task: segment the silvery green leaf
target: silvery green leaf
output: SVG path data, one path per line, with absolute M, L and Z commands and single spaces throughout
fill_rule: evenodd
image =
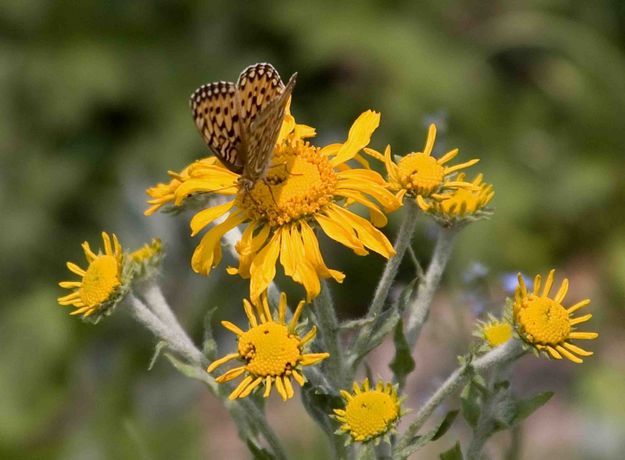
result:
M 218 307 L 211 307 L 207 312 L 204 317 L 204 326 L 203 341 L 202 350 L 205 356 L 211 361 L 215 360 L 216 356 L 217 348 L 217 344 L 213 337 L 212 322 L 211 324 L 212 318 L 217 308 Z
M 188 364 L 180 360 L 170 353 L 165 353 L 165 355 L 175 368 L 184 375 L 190 378 L 204 382 L 211 389 L 214 394 L 218 394 L 219 390 L 218 385 L 212 377 L 202 368 Z
M 148 366 L 148 371 L 152 370 L 152 369 L 161 353 L 163 349 L 167 346 L 167 342 L 165 341 L 159 341 L 155 347 L 155 349 L 151 359 Z
M 415 367 L 415 362 L 412 357 L 410 348 L 406 340 L 403 329 L 403 321 L 400 319 L 396 325 L 394 335 L 395 355 L 389 366 L 393 372 L 400 387 L 402 387 L 405 382 L 407 375 L 413 371 Z
M 542 406 L 548 402 L 554 393 L 552 392 L 542 392 L 544 393 L 539 393 L 527 399 L 516 402 L 516 412 L 511 425 L 516 425 L 529 416 L 535 411 Z
M 458 409 L 447 413 L 443 419 L 435 428 L 423 435 L 417 435 L 410 439 L 406 440 L 402 439 L 402 444 L 407 446 L 397 451 L 394 456 L 395 459 L 404 459 L 430 442 L 438 439 L 444 435 L 449 429 L 451 427 L 459 412 Z
M 461 448 L 459 442 L 456 442 L 454 446 L 450 449 L 440 454 L 440 460 L 464 460 Z
M 461 395 L 461 405 L 463 417 L 474 430 L 477 426 L 477 425 L 481 412 L 480 397 L 481 393 L 472 379 L 464 388 Z
M 381 344 L 384 339 L 395 327 L 400 318 L 399 314 L 396 307 L 392 307 L 381 313 L 378 317 L 375 325 L 373 328 L 373 332 L 370 338 L 360 349 L 354 350 L 354 362 L 358 362 L 372 350 Z
M 253 441 L 251 439 L 247 439 L 246 442 L 248 448 L 252 454 L 254 460 L 275 460 L 276 457 L 269 452 L 269 451 L 262 447 L 258 445 Z

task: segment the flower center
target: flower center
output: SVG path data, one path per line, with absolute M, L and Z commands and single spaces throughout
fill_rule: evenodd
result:
M 398 166 L 399 179 L 403 187 L 414 192 L 416 194 L 427 196 L 434 192 L 443 184 L 444 176 L 444 167 L 439 164 L 436 159 L 423 153 L 412 153 L 405 156 L 399 161 Z
M 240 336 L 238 346 L 238 353 L 247 361 L 246 370 L 252 374 L 260 377 L 289 375 L 291 370 L 296 367 L 301 357 L 300 341 L 298 337 L 289 333 L 287 326 L 273 322 L 269 322 L 253 327 Z
M 486 326 L 483 333 L 486 340 L 491 347 L 495 347 L 500 345 L 508 341 L 512 336 L 512 328 L 510 324 L 505 322 L 501 322 L 499 323 L 495 323 L 491 325 Z
M 523 301 L 522 306 L 517 313 L 517 322 L 521 327 L 523 335 L 529 342 L 548 345 L 556 345 L 561 343 L 568 338 L 571 328 L 568 312 L 564 307 L 551 299 L 546 297 L 538 297 L 531 294 Z
M 326 156 L 319 154 L 317 148 L 300 139 L 290 139 L 277 146 L 274 152 L 272 164 L 265 179 L 256 183 L 254 187 L 249 193 L 242 190 L 237 198 L 239 207 L 247 210 L 250 220 L 267 220 L 272 227 L 279 226 L 315 213 L 331 202 L 336 186 L 337 178 Z
M 355 440 L 365 440 L 382 434 L 386 432 L 399 415 L 399 411 L 398 406 L 391 396 L 381 391 L 368 391 L 354 396 L 347 404 L 345 410 L 346 421 L 349 426 Z
M 101 255 L 92 261 L 83 277 L 80 289 L 80 297 L 83 303 L 87 306 L 96 306 L 108 300 L 112 294 L 120 285 L 118 259 L 112 255 Z

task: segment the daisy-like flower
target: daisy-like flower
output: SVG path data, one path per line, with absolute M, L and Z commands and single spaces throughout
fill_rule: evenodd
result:
M 477 163 L 480 159 L 473 159 L 463 163 L 452 166 L 444 166 L 459 153 L 458 149 L 451 150 L 438 159 L 432 156 L 436 135 L 436 126 L 432 123 L 429 128 L 427 140 L 423 152 L 413 152 L 403 156 L 397 163 L 392 160 L 390 145 L 386 149 L 384 155 L 372 149 L 364 149 L 368 154 L 384 162 L 387 171 L 390 190 L 394 192 L 400 201 L 407 195 L 414 199 L 420 208 L 425 211 L 431 207 L 429 202 L 432 195 L 464 188 L 475 189 L 474 185 L 458 178 L 454 178 L 454 174 Z
M 545 352 L 554 359 L 560 359 L 564 357 L 575 363 L 583 363 L 581 357 L 591 356 L 593 353 L 572 344 L 570 340 L 592 340 L 598 337 L 598 333 L 576 331 L 576 326 L 591 319 L 592 314 L 588 314 L 574 318 L 570 316 L 578 310 L 589 305 L 590 299 L 585 299 L 567 308 L 562 305 L 563 300 L 567 292 L 569 285 L 568 279 L 564 279 L 555 296 L 550 297 L 550 292 L 553 284 L 555 270 L 550 270 L 541 293 L 541 275 L 535 275 L 533 293 L 528 291 L 522 275 L 518 274 L 518 285 L 516 289 L 513 307 L 513 316 L 516 329 L 520 337 L 527 345 L 540 352 Z
M 512 338 L 513 334 L 513 328 L 509 320 L 503 319 L 499 319 L 489 314 L 489 318 L 487 322 L 482 321 L 478 321 L 478 329 L 474 335 L 483 340 L 487 347 L 487 348 L 491 349 L 503 344 Z
M 110 236 L 106 233 L 102 232 L 104 252 L 95 253 L 86 240 L 82 246 L 88 266 L 85 270 L 71 262 L 67 262 L 68 269 L 82 279 L 78 281 L 65 281 L 58 283 L 61 287 L 74 290 L 73 292 L 57 299 L 60 305 L 71 306 L 75 308 L 70 314 L 75 315 L 80 315 L 96 322 L 104 315 L 110 314 L 114 308 L 123 298 L 128 291 L 133 272 L 132 265 L 127 263 L 121 245 L 115 235 Z
M 347 433 L 350 437 L 347 442 L 367 442 L 373 440 L 376 445 L 383 439 L 388 440 L 389 435 L 394 432 L 399 419 L 404 413 L 401 406 L 403 398 L 398 398 L 396 385 L 379 381 L 374 388 L 370 387 L 369 380 L 365 379 L 360 387 L 355 381 L 351 393 L 345 390 L 339 391 L 345 403 L 345 407 L 341 409 L 334 409 L 334 417 L 342 424 L 336 434 Z
M 485 208 L 491 201 L 495 194 L 492 184 L 484 183 L 482 174 L 479 174 L 470 182 L 475 188 L 458 188 L 441 193 L 435 193 L 431 195 L 432 200 L 426 204 L 424 200 L 423 205 L 428 207 L 425 210 L 444 222 L 448 224 L 467 219 L 484 217 L 490 214 Z M 461 182 L 465 182 L 465 174 L 461 173 L 456 177 L 456 181 Z
M 387 258 L 394 256 L 394 249 L 384 234 L 376 228 L 387 224 L 385 213 L 397 208 L 400 204 L 386 188 L 386 183 L 380 175 L 367 167 L 353 168 L 346 163 L 353 159 L 367 165 L 359 153 L 369 142 L 372 134 L 379 124 L 380 114 L 370 111 L 364 113 L 353 123 L 346 141 L 321 148 L 311 145 L 306 139 L 316 135 L 313 128 L 296 123 L 288 110 L 273 155 L 272 164 L 265 179 L 256 183 L 249 193 L 238 185 L 238 176 L 219 163 L 203 166 L 201 177 L 186 180 L 175 189 L 176 204 L 180 204 L 191 194 L 212 192 L 224 196 L 235 196 L 234 200 L 201 210 L 191 220 L 192 235 L 196 235 L 217 219 L 227 214 L 227 218 L 207 231 L 193 254 L 192 267 L 196 272 L 207 275 L 221 260 L 221 237 L 240 224 L 248 224 L 235 247 L 240 256 L 238 267 L 229 267 L 228 272 L 250 280 L 250 298 L 255 302 L 274 279 L 278 258 L 286 275 L 305 287 L 309 301 L 320 293 L 320 278 L 332 278 L 341 283 L 345 274 L 327 267 L 321 254 L 315 228 L 321 229 L 326 235 L 351 249 L 358 255 L 366 255 L 369 249 Z M 367 207 L 371 216 L 368 221 L 347 209 L 353 202 Z
M 163 251 L 161 239 L 155 238 L 150 243 L 146 243 L 145 245 L 129 254 L 129 258 L 135 266 L 135 276 L 144 277 L 149 277 L 157 273 L 156 269 L 159 266 L 163 256 Z
M 144 215 L 149 216 L 153 214 L 162 208 L 169 205 L 173 205 L 176 198 L 176 192 L 180 185 L 193 178 L 202 177 L 206 173 L 205 166 L 213 166 L 218 160 L 214 157 L 199 159 L 186 167 L 181 172 L 168 171 L 168 175 L 172 178 L 169 183 L 160 183 L 147 189 L 146 192 L 150 199 L 146 202 L 151 206 L 144 211 Z
M 304 385 L 305 379 L 301 372 L 301 367 L 315 364 L 329 357 L 329 353 L 304 353 L 304 346 L 315 338 L 316 332 L 315 326 L 301 338 L 296 331 L 305 301 L 301 301 L 297 307 L 290 322 L 286 324 L 286 314 L 287 302 L 286 295 L 282 293 L 280 299 L 277 320 L 272 317 L 265 293 L 254 306 L 244 298 L 244 309 L 249 321 L 250 328 L 245 332 L 229 321 L 222 321 L 221 325 L 238 336 L 238 351 L 227 355 L 213 362 L 206 370 L 211 373 L 220 366 L 232 360 L 241 360 L 243 364 L 228 371 L 215 379 L 219 383 L 227 382 L 245 374 L 244 378 L 229 396 L 230 400 L 246 397 L 264 383 L 264 397 L 268 397 L 273 387 L 285 401 L 293 397 L 294 391 L 291 379 L 295 380 L 300 386 Z

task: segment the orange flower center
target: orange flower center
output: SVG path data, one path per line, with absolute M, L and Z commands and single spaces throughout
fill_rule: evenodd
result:
M 556 345 L 561 343 L 570 336 L 571 328 L 569 314 L 567 310 L 560 304 L 547 297 L 539 297 L 531 294 L 522 301 L 521 307 L 516 310 L 517 322 L 524 337 L 528 342 L 547 345 Z
M 263 181 L 258 181 L 249 193 L 242 190 L 237 197 L 239 207 L 246 209 L 251 220 L 267 220 L 272 227 L 284 225 L 292 221 L 307 217 L 317 212 L 332 201 L 337 182 L 337 178 L 326 156 L 320 155 L 317 148 L 300 139 L 290 139 L 277 146 L 274 152 L 272 164 L 266 177 Z
M 289 375 L 291 370 L 295 368 L 302 356 L 300 339 L 295 335 L 289 333 L 287 326 L 274 322 L 269 322 L 251 328 L 239 337 L 238 348 L 239 355 L 247 361 L 246 370 L 253 375 L 263 377 Z
M 436 159 L 423 153 L 412 153 L 403 157 L 398 164 L 398 168 L 399 180 L 403 188 L 413 192 L 415 194 L 427 196 L 439 189 L 443 183 L 444 177 L 444 167 L 439 164 Z
M 119 266 L 117 258 L 112 255 L 101 255 L 92 261 L 83 277 L 80 289 L 80 297 L 85 306 L 96 306 L 101 304 L 108 300 L 121 283 L 119 277 Z

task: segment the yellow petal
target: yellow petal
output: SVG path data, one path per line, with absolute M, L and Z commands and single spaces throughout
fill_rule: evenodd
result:
M 221 261 L 221 246 L 220 241 L 223 235 L 246 220 L 246 216 L 240 211 L 235 211 L 222 223 L 211 228 L 203 237 L 201 241 L 194 251 L 192 258 L 192 268 L 198 273 L 208 275 L 211 269 Z
M 327 216 L 320 213 L 315 214 L 314 218 L 328 236 L 336 241 L 353 250 L 358 255 L 362 256 L 368 254 L 362 243 L 358 240 L 351 227 L 345 227 L 334 219 L 331 209 Z
M 236 201 L 232 200 L 231 201 L 204 209 L 195 214 L 192 219 L 190 225 L 192 232 L 191 236 L 194 236 L 216 219 L 220 217 L 230 210 Z
M 353 158 L 358 152 L 369 144 L 372 135 L 379 125 L 380 119 L 380 114 L 369 110 L 360 115 L 349 130 L 348 138 L 338 151 L 335 157 L 330 160 L 331 166 L 336 166 Z
M 384 234 L 377 229 L 367 220 L 353 213 L 338 206 L 333 206 L 332 209 L 345 225 L 350 225 L 357 234 L 358 239 L 368 248 L 387 258 L 389 258 L 395 254 L 393 247 Z
M 250 270 L 251 281 L 250 282 L 250 300 L 255 303 L 260 296 L 268 287 L 275 277 L 276 269 L 276 263 L 280 249 L 281 243 L 281 233 L 278 229 L 274 234 L 270 241 L 258 253 L 251 263 Z

